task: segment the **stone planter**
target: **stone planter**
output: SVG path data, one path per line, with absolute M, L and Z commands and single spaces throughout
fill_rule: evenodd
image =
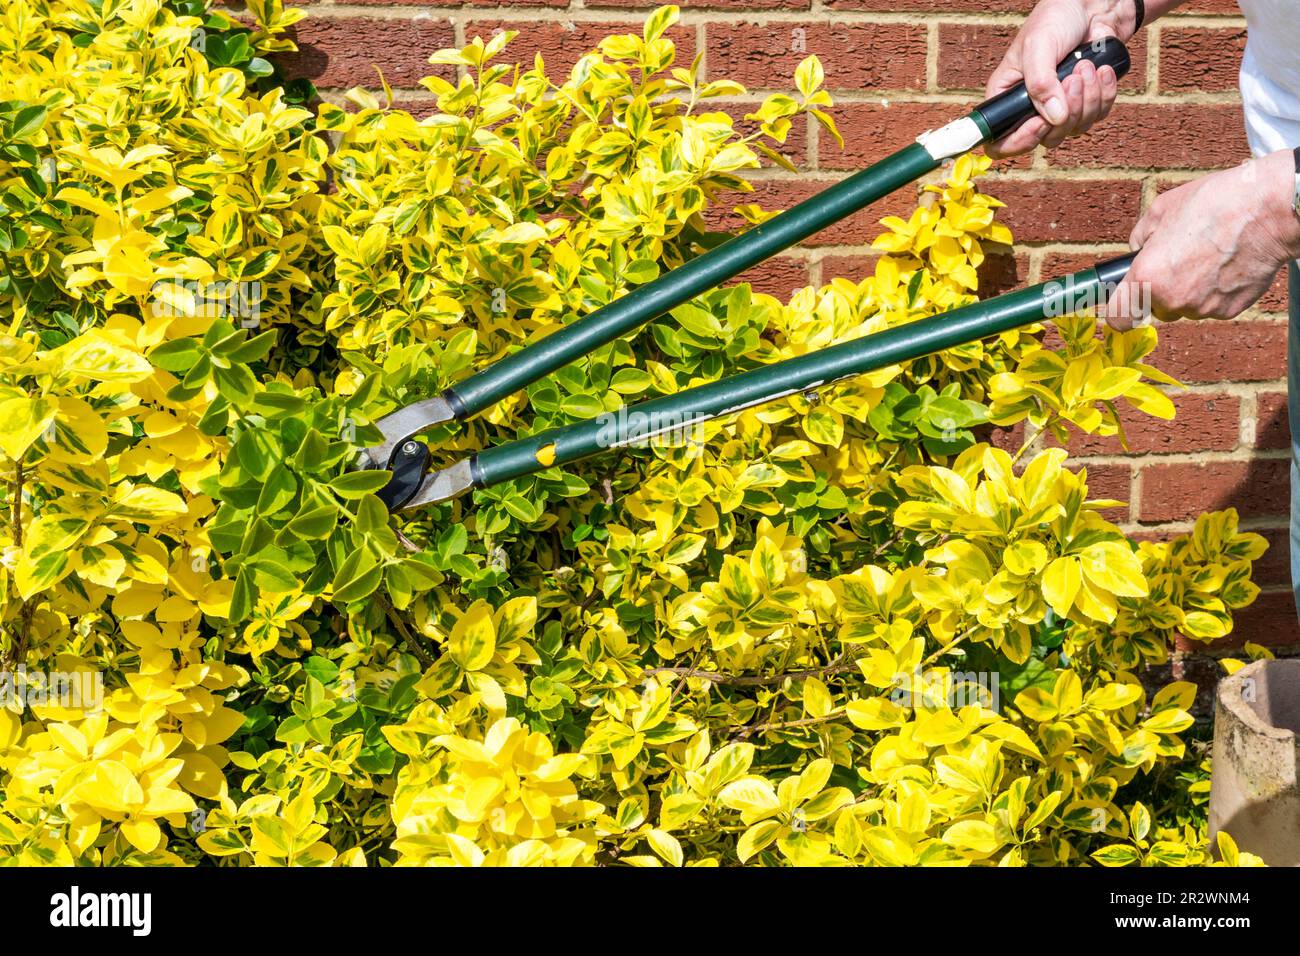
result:
M 1297 767 L 1300 762 L 1296 735 L 1300 730 L 1300 659 L 1256 661 L 1219 682 L 1216 692 L 1209 827 L 1212 847 L 1218 830 L 1227 830 L 1241 850 L 1255 854 L 1271 866 L 1300 866 L 1300 790 L 1297 785 Z

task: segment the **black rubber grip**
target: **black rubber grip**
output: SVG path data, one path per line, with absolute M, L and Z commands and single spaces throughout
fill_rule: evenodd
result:
M 1136 257 L 1136 253 L 1130 253 L 1099 263 L 1095 267 L 1099 282 L 1103 287 L 1113 287 L 1123 281 L 1130 269 Z
M 1036 111 L 1024 82 L 986 101 L 976 108 L 989 127 L 991 141 L 1002 138 L 1034 115 Z M 1130 54 L 1124 44 L 1116 38 L 1110 37 L 1082 44 L 1058 66 L 1058 78 L 1063 81 L 1072 74 L 1078 63 L 1085 59 L 1090 60 L 1096 67 L 1111 66 L 1119 78 L 1125 77 L 1131 66 Z

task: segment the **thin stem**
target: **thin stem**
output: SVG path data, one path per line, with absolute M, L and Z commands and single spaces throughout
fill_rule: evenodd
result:
M 643 672 L 643 676 L 651 676 L 662 673 L 680 674 L 687 678 L 700 678 L 716 684 L 731 686 L 757 686 L 778 685 L 790 680 L 834 674 L 852 670 L 857 666 L 856 661 L 847 661 L 842 658 L 838 658 L 830 664 L 822 667 L 786 672 L 773 675 L 730 675 L 718 672 L 702 671 L 695 668 L 675 667 L 659 667 L 649 669 Z
M 842 709 L 820 717 L 812 717 L 780 722 L 771 722 L 743 727 L 737 735 L 737 739 L 743 739 L 755 733 L 776 730 L 817 725 L 837 720 L 845 715 Z
M 379 594 L 378 600 L 385 613 L 387 618 L 402 637 L 404 645 L 427 667 L 433 666 L 437 661 L 425 651 L 416 638 L 410 631 L 387 597 Z

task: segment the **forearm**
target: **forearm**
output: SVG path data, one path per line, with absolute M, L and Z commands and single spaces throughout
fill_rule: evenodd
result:
M 1144 23 L 1148 23 L 1184 4 L 1187 0 L 1146 0 L 1145 5 L 1146 11 Z M 1121 0 L 1122 4 L 1133 7 L 1133 0 Z
M 1082 0 L 1093 22 L 1100 22 L 1110 26 L 1121 39 L 1128 40 L 1138 31 L 1136 0 Z M 1145 8 L 1142 25 L 1146 25 L 1183 4 L 1187 0 L 1145 0 Z

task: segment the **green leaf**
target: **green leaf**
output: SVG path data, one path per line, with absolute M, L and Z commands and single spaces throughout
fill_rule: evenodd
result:
M 217 352 L 233 364 L 245 364 L 261 360 L 266 357 L 275 343 L 278 334 L 276 330 L 270 330 L 245 341 L 222 347 Z
M 377 589 L 382 581 L 383 569 L 372 554 L 363 548 L 351 553 L 336 573 L 333 583 L 333 600 L 339 604 L 347 604 L 367 597 Z
M 390 476 L 388 472 L 365 469 L 346 473 L 335 478 L 330 483 L 330 488 L 337 494 L 346 499 L 359 499 L 379 491 L 388 484 Z
M 319 655 L 313 655 L 304 662 L 303 668 L 308 675 L 323 684 L 331 684 L 337 679 L 340 670 L 337 664 Z
M 180 338 L 163 343 L 149 353 L 148 358 L 153 365 L 171 372 L 181 372 L 190 370 L 204 354 L 199 341 L 193 338 Z
M 336 527 L 340 511 L 337 506 L 330 504 L 299 512 L 285 527 L 285 533 L 297 538 L 316 539 L 326 538 Z
M 9 128 L 9 138 L 19 140 L 27 139 L 41 129 L 44 124 L 47 114 L 47 110 L 45 106 L 36 105 L 20 109 L 16 114 Z
M 1094 852 L 1091 857 L 1106 867 L 1121 867 L 1130 865 L 1140 860 L 1140 854 L 1134 847 L 1118 844 L 1102 848 Z

